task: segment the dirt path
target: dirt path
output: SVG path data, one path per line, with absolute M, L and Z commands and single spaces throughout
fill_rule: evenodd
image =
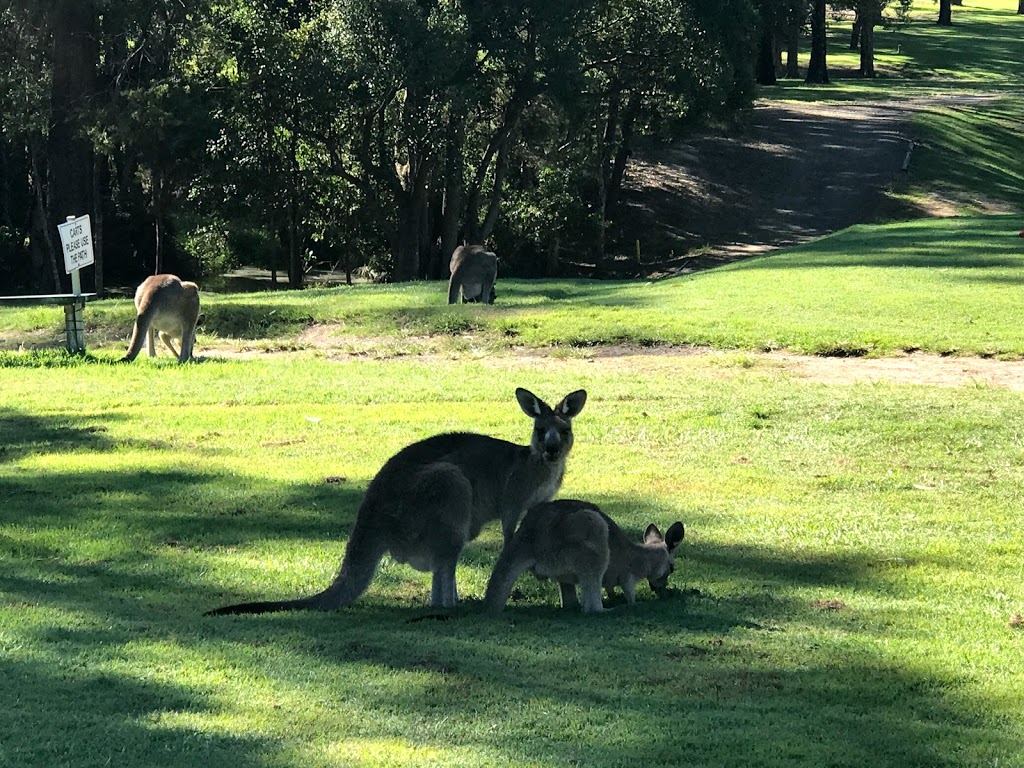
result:
M 626 178 L 624 228 L 619 235 L 623 243 L 640 242 L 646 261 L 670 262 L 688 250 L 707 246 L 707 252 L 683 265 L 688 271 L 802 242 L 877 217 L 886 201 L 884 190 L 900 175 L 910 142 L 908 127 L 910 104 L 836 104 L 759 102 L 741 134 L 706 134 L 661 150 L 640 153 L 632 161 Z
M 778 372 L 809 382 L 840 385 L 877 382 L 954 387 L 988 386 L 1024 392 L 1024 361 L 1003 361 L 973 357 L 945 357 L 920 353 L 884 358 L 840 358 L 818 357 L 776 352 L 724 351 L 707 348 L 673 347 L 641 347 L 626 345 L 613 345 L 594 348 L 569 355 L 562 348 L 498 351 L 477 358 L 485 364 L 500 369 L 514 368 L 532 364 L 545 365 L 592 363 L 606 370 L 630 371 L 635 370 L 685 371 L 693 366 L 694 358 L 719 359 L 728 367 L 741 360 L 753 368 Z M 330 326 L 320 324 L 301 336 L 301 347 L 336 361 L 364 359 L 367 354 L 342 347 Z M 201 357 L 239 359 L 256 359 L 295 352 L 222 345 L 203 349 L 197 354 Z M 448 353 L 400 354 L 402 360 L 418 359 L 426 362 L 448 360 Z M 372 339 L 362 339 L 369 349 L 375 347 Z

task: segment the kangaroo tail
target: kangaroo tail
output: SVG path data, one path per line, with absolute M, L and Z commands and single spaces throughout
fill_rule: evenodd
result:
M 461 287 L 461 276 L 459 275 L 460 269 L 457 267 L 450 277 L 448 293 L 448 304 L 450 305 L 458 303 L 459 294 Z
M 535 564 L 535 559 L 519 551 L 515 539 L 504 548 L 495 565 L 487 586 L 484 602 L 485 609 L 488 613 L 497 614 L 503 610 L 520 575 Z
M 321 592 L 306 598 L 280 601 L 263 601 L 237 604 L 214 609 L 203 614 L 209 616 L 239 614 L 256 614 L 300 610 L 315 610 L 328 611 L 348 606 L 364 593 L 372 581 L 377 567 L 386 550 L 385 544 L 377 537 L 362 533 L 357 524 L 346 550 L 340 570 L 330 586 Z
M 146 341 L 151 321 L 151 317 L 150 313 L 144 310 L 138 314 L 133 327 L 133 331 L 128 350 L 125 356 L 122 358 L 121 362 L 131 362 L 137 357 Z

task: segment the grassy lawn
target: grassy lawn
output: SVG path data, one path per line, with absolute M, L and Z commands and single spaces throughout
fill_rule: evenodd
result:
M 958 388 L 882 384 L 826 385 L 796 377 L 749 350 L 782 349 L 825 355 L 890 355 L 906 350 L 1019 358 L 1024 356 L 1024 220 L 1007 214 L 865 225 L 765 258 L 661 282 L 500 281 L 498 305 L 448 307 L 441 283 L 205 296 L 197 365 L 177 366 L 167 357 L 117 366 L 134 313 L 130 300 L 97 301 L 86 310 L 89 357 L 17 349 L 62 345 L 60 308 L 0 309 L 0 767 L 473 766 L 976 766 L 1024 768 L 1024 536 L 1019 520 L 1024 482 L 1024 414 L 1018 393 L 982 385 Z M 385 558 L 369 592 L 351 608 L 330 614 L 203 618 L 203 611 L 231 602 L 301 596 L 324 587 L 340 560 L 362 493 L 381 464 L 398 449 L 431 433 L 469 429 L 524 443 L 530 427 L 512 396 L 523 385 L 551 402 L 580 386 L 589 392 L 561 496 L 592 499 L 638 539 L 648 523 L 687 525 L 670 597 L 659 600 L 641 586 L 637 607 L 588 618 L 559 610 L 556 587 L 526 577 L 502 618 L 484 617 L 479 604 L 501 540 L 494 525 L 467 548 L 458 572 L 462 606 L 442 616 L 428 608 L 429 577 Z M 968 0 L 951 31 L 935 28 L 936 4 L 920 3 L 913 26 L 878 36 L 884 78 L 814 90 L 786 82 L 773 95 L 785 98 L 998 93 L 997 101 L 931 104 L 917 116 L 915 161 L 905 193 L 939 190 L 971 210 L 990 198 L 1024 210 L 1024 98 L 1019 93 L 1024 31 L 1014 0 Z M 713 345 L 714 353 L 589 357 L 590 346 Z
M 258 294 L 203 295 L 205 317 L 196 354 L 212 347 L 297 350 L 322 355 L 339 351 L 383 357 L 426 352 L 455 357 L 554 345 L 567 354 L 599 344 L 699 345 L 752 350 L 786 349 L 822 355 L 888 355 L 907 350 L 1016 358 L 1024 356 L 1024 304 L 1019 297 L 1024 278 L 1024 241 L 1016 235 L 1024 221 L 1015 216 L 985 216 L 857 226 L 807 245 L 715 270 L 657 282 L 541 281 L 501 280 L 501 301 L 492 307 L 446 305 L 445 285 L 435 282 L 389 286 L 372 285 Z M 86 312 L 88 342 L 96 355 L 105 360 L 123 355 L 134 312 L 129 299 L 91 303 Z M 7 309 L 0 313 L 0 332 L 9 350 L 25 341 L 58 345 L 64 322 L 58 308 Z M 320 323 L 319 333 L 307 330 Z
M 636 765 L 1024 765 L 1023 631 L 1010 625 L 1024 607 L 1024 536 L 1017 520 L 1024 463 L 1024 415 L 1017 395 L 993 388 L 950 389 L 873 385 L 826 387 L 794 379 L 742 354 L 623 358 L 596 364 L 575 358 L 327 360 L 296 357 L 114 367 L 101 358 L 61 366 L 58 356 L 7 356 L 0 405 L 0 561 L 0 682 L 6 698 L 0 721 L 0 758 L 16 766 Z M 648 522 L 684 521 L 689 529 L 670 598 L 659 600 L 642 588 L 638 607 L 595 618 L 560 613 L 555 587 L 527 578 L 502 619 L 480 616 L 479 601 L 500 542 L 493 526 L 469 548 L 458 573 L 465 604 L 445 622 L 431 619 L 428 577 L 386 559 L 368 594 L 352 608 L 335 614 L 211 619 L 200 613 L 230 600 L 295 596 L 321 588 L 333 575 L 365 483 L 393 451 L 424 435 L 462 427 L 523 441 L 529 426 L 511 396 L 518 384 L 552 400 L 579 386 L 590 391 L 562 495 L 598 501 L 637 538 Z

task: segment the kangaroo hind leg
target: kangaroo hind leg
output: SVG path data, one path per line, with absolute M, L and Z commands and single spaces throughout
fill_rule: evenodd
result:
M 179 351 L 173 346 L 173 337 L 169 334 L 163 331 L 159 332 L 159 338 L 175 357 L 181 358 Z
M 577 609 L 581 606 L 578 598 L 575 584 L 563 582 L 560 582 L 559 585 L 561 597 L 561 605 L 563 609 Z
M 602 587 L 600 575 L 591 575 L 586 578 L 581 578 L 581 582 L 580 586 L 582 610 L 585 613 L 593 613 L 602 612 L 604 609 L 602 601 Z
M 453 558 L 447 559 L 442 563 L 436 564 L 432 574 L 431 606 L 435 608 L 454 608 L 458 601 L 458 596 L 456 582 L 457 555 Z

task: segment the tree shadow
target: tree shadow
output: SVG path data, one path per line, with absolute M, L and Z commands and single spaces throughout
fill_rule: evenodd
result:
M 344 718 L 325 703 L 342 698 L 373 726 L 372 738 L 382 743 L 411 743 L 443 753 L 456 746 L 512 763 L 675 766 L 690 752 L 709 765 L 953 765 L 950 755 L 1012 754 L 1012 733 L 962 686 L 925 669 L 901 668 L 876 640 L 883 623 L 854 606 L 851 616 L 806 606 L 794 591 L 817 587 L 882 597 L 892 590 L 885 571 L 860 554 L 830 556 L 708 543 L 685 546 L 673 596 L 658 600 L 644 591 L 637 606 L 594 618 L 560 610 L 553 589 L 538 603 L 511 605 L 499 619 L 483 616 L 478 597 L 433 622 L 425 590 L 414 597 L 380 578 L 357 604 L 339 612 L 203 618 L 200 612 L 225 602 L 224 586 L 211 563 L 250 543 L 320 540 L 340 557 L 362 489 L 331 485 L 299 486 L 208 471 L 84 472 L 61 478 L 57 494 L 51 473 L 32 469 L 5 483 L 15 491 L 0 541 L 0 587 L 6 611 L 32 625 L 14 624 L 16 635 L 32 649 L 3 667 L 4 689 L 17 695 L 17 738 L 4 738 L 5 755 L 21 766 L 71 763 L 69 742 L 37 739 L 58 724 L 97 765 L 109 758 L 109 743 L 124 743 L 146 765 L 259 764 L 292 748 L 278 738 L 227 736 L 195 724 L 206 715 L 235 715 L 235 696 L 203 683 L 179 687 L 139 676 L 137 664 L 121 675 L 112 661 L 143 643 L 174 650 L 162 674 L 183 678 L 182 661 L 200 655 L 212 668 L 298 695 L 316 710 L 319 733 L 352 733 Z M 495 534 L 473 544 L 463 564 L 482 581 L 500 546 Z M 279 733 L 288 714 L 269 711 L 261 732 Z M 609 509 L 634 509 L 636 498 L 600 498 Z M 638 509 L 622 523 L 632 539 L 640 536 L 633 524 L 652 510 Z M 261 569 L 260 560 L 243 551 L 236 569 Z M 332 686 L 354 674 L 363 682 L 341 692 Z
M 113 449 L 114 443 L 108 436 L 108 422 L 122 420 L 124 416 L 117 414 L 105 414 L 102 420 L 90 416 L 79 416 L 68 414 L 47 417 L 24 413 L 14 408 L 0 408 L 0 463 L 16 461 L 31 452 L 63 452 L 80 450 L 103 451 Z
M 194 728 L 164 719 L 192 715 L 215 715 L 221 711 L 215 691 L 169 684 L 155 679 L 134 679 L 90 666 L 81 656 L 106 644 L 125 642 L 126 638 L 120 633 L 66 630 L 62 637 L 47 637 L 39 643 L 46 660 L 15 659 L 8 655 L 0 671 L 0 684 L 8 694 L 17 695 L 0 720 L 3 747 L 0 753 L 5 764 L 21 766 L 62 766 L 145 765 L 154 768 L 177 768 L 184 765 L 259 765 L 272 744 L 271 740 L 257 736 L 205 731 L 200 738 Z

